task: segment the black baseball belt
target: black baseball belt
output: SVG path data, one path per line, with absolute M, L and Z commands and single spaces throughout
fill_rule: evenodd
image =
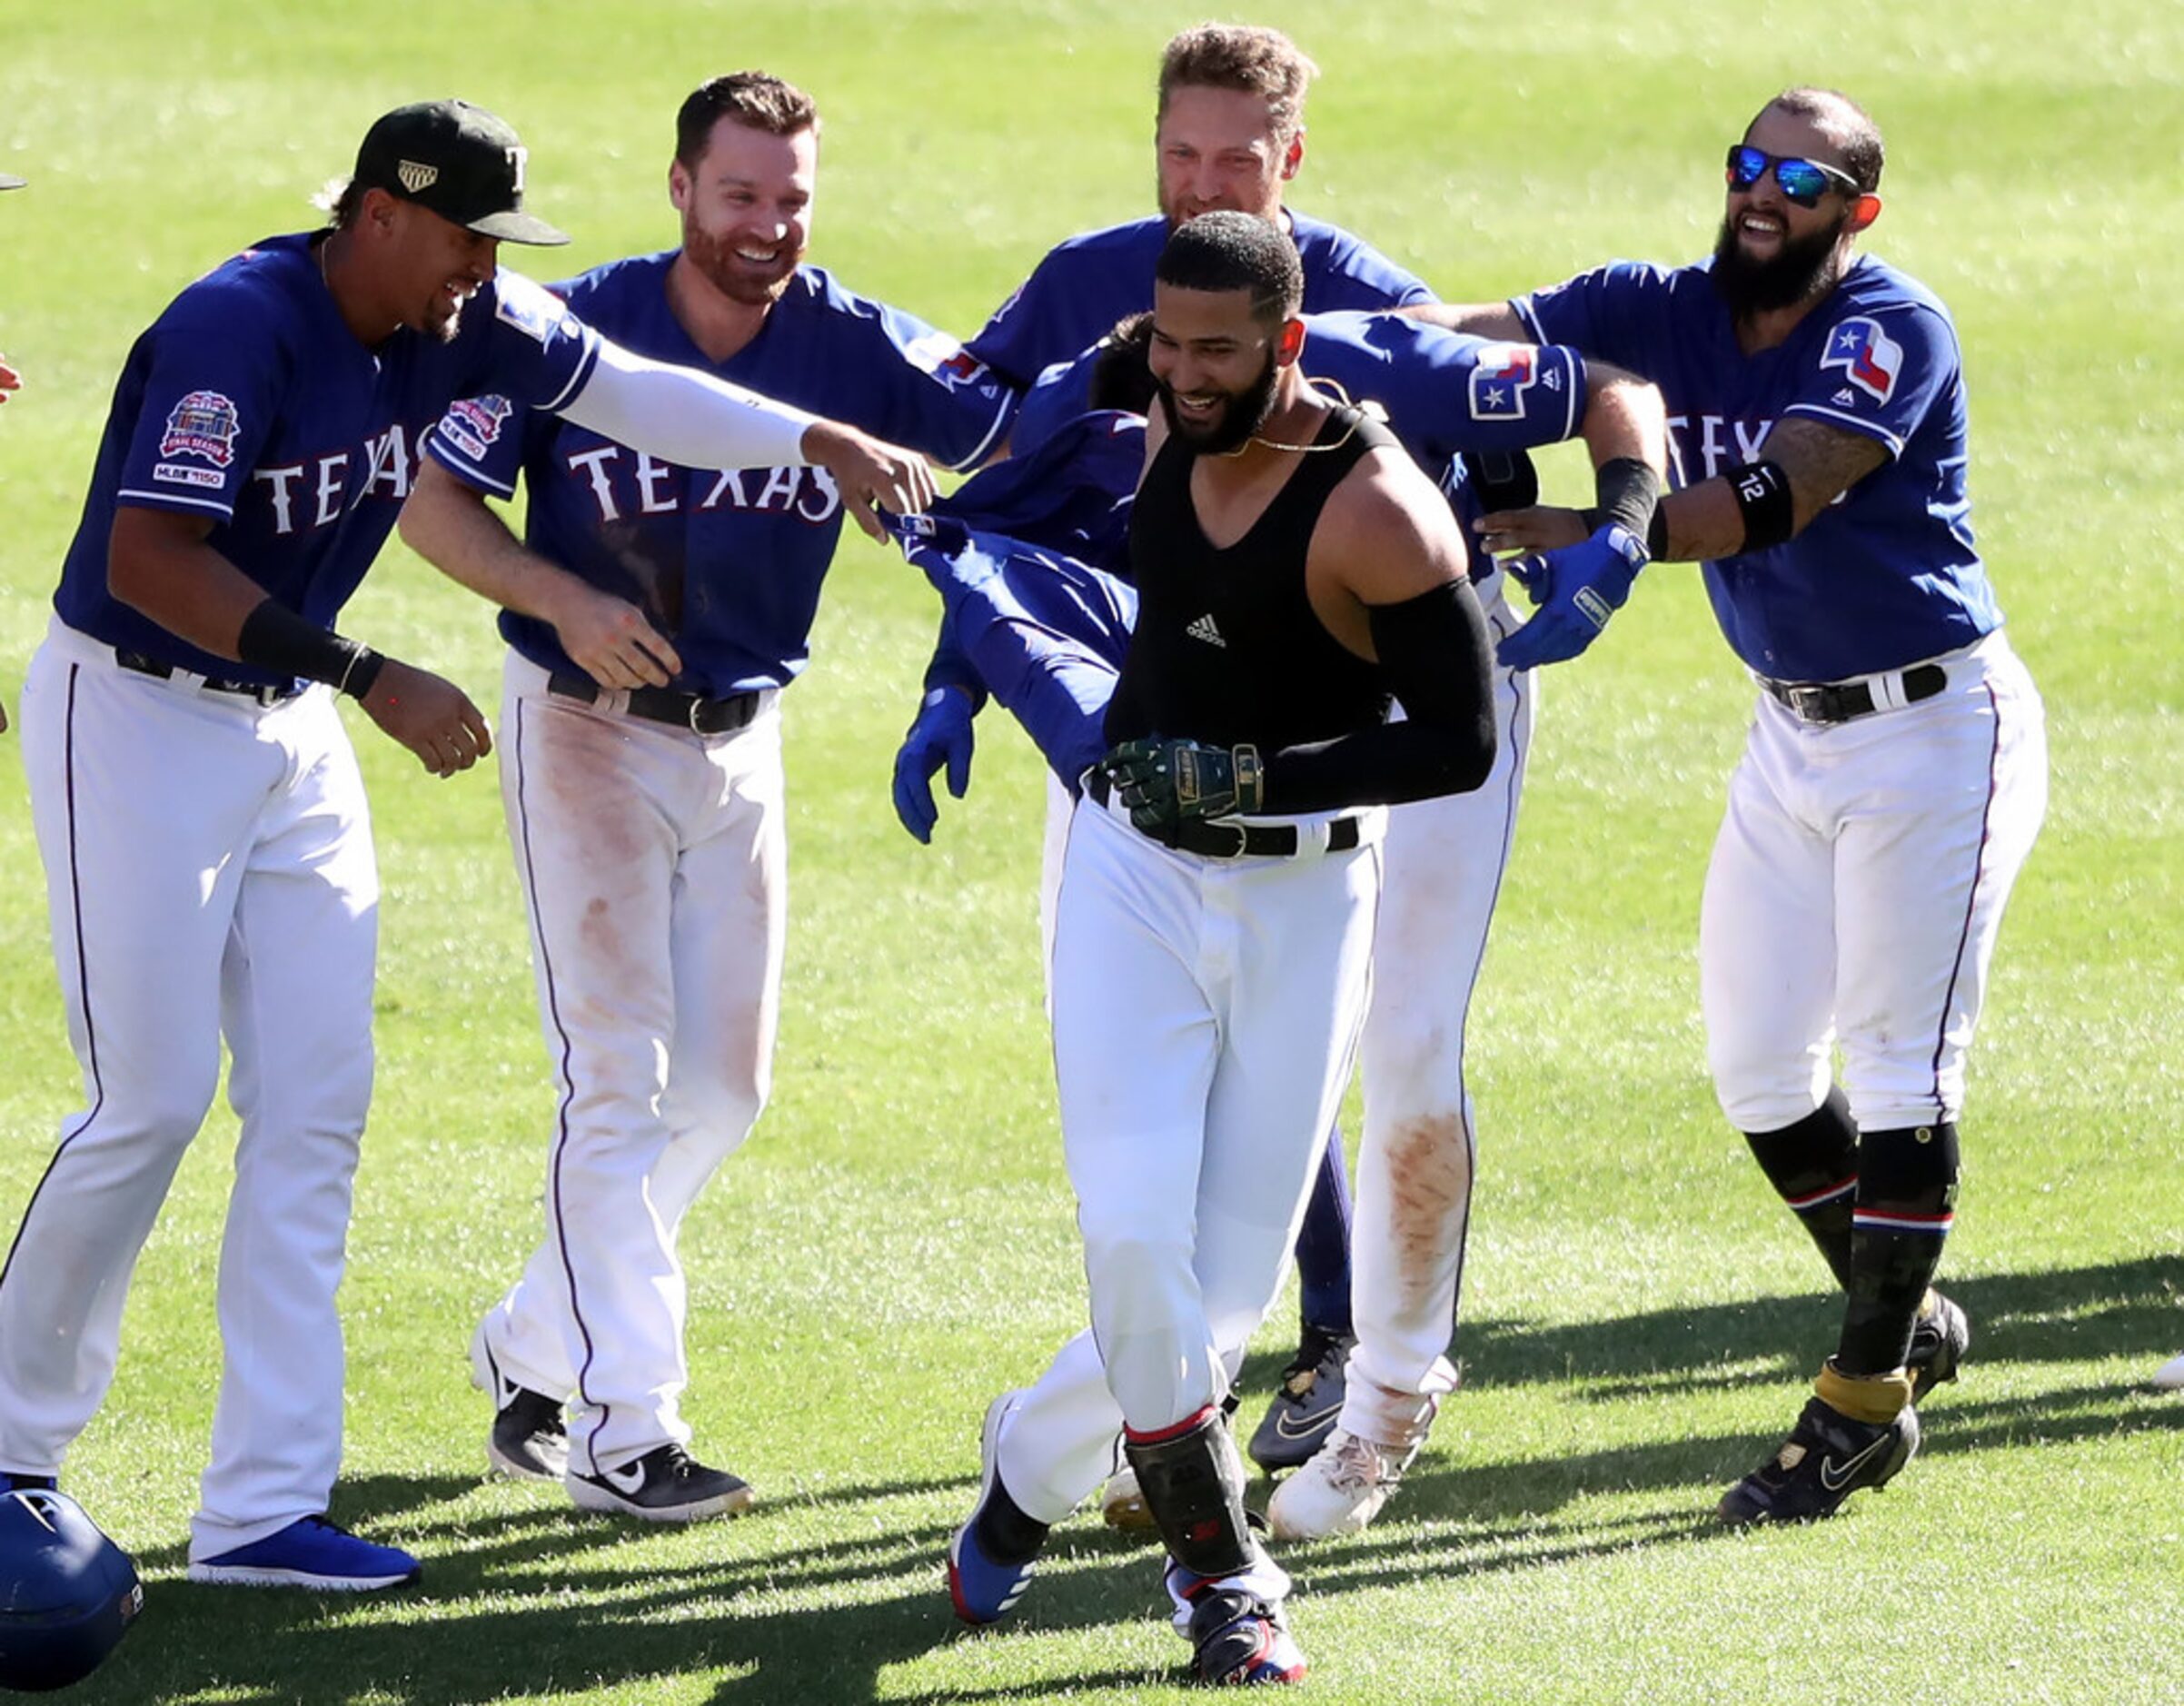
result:
M 1178 850 L 1210 858 L 1293 858 L 1299 852 L 1302 839 L 1296 826 L 1220 823 L 1197 818 L 1179 822 L 1170 837 L 1148 837 Z M 1352 850 L 1361 843 L 1361 819 L 1354 815 L 1335 819 L 1327 825 L 1326 852 L 1336 853 Z M 1095 801 L 1104 808 L 1109 805 L 1113 785 L 1105 772 L 1096 769 L 1087 777 L 1086 787 Z
M 1861 680 L 1839 683 L 1790 683 L 1759 677 L 1761 688 L 1805 723 L 1840 724 L 1898 704 L 1908 705 L 1938 696 L 1948 684 L 1947 670 L 1940 664 L 1928 663 Z M 1898 689 L 1894 699 L 1876 699 L 1872 683 L 1895 681 Z
M 730 733 L 748 725 L 757 714 L 763 694 L 758 689 L 716 698 L 662 689 L 641 687 L 628 690 L 622 709 L 631 716 L 709 736 Z M 598 704 L 604 691 L 588 676 L 556 671 L 549 677 L 548 690 L 551 695 L 588 704 Z
M 118 666 L 126 670 L 168 680 L 179 675 L 197 681 L 204 690 L 251 699 L 263 707 L 271 707 L 298 697 L 303 685 L 295 681 L 272 685 L 216 677 L 202 677 L 134 650 L 116 649 L 114 656 Z

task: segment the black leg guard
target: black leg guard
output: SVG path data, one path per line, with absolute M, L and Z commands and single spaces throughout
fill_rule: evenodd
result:
M 1762 1134 L 1745 1133 L 1746 1139 L 1764 1175 L 1812 1235 L 1840 1284 L 1849 1290 L 1852 1273 L 1851 1244 L 1853 1207 L 1859 1183 L 1859 1136 L 1842 1089 L 1832 1086 L 1827 1099 L 1813 1113 L 1786 1127 Z
M 1848 1304 L 1835 1362 L 1843 1374 L 1854 1376 L 1884 1374 L 1903 1366 L 1921 1305 L 1938 1265 L 1957 1199 L 1960 1165 L 1958 1137 L 1953 1124 L 1937 1121 L 1934 1125 L 1866 1133 L 1861 1141 Z
M 1126 1433 L 1125 1452 L 1172 1558 L 1186 1570 L 1208 1579 L 1239 1574 L 1250 1567 L 1257 1553 L 1247 1530 L 1242 1498 L 1246 1475 L 1224 1413 L 1210 1405 L 1201 1414 L 1160 1433 L 1144 1437 Z

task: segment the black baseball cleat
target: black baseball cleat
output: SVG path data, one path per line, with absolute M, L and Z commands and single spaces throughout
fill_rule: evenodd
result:
M 486 1448 L 489 1470 L 512 1478 L 561 1482 L 568 1471 L 568 1438 L 562 1403 L 551 1396 L 523 1386 L 506 1376 L 490 1345 L 482 1323 L 473 1335 L 470 1350 L 473 1384 L 491 1397 L 496 1409 Z
M 1818 1397 L 1809 1400 L 1789 1438 L 1765 1463 L 1730 1489 L 1719 1503 L 1718 1516 L 1732 1526 L 1767 1522 L 1806 1522 L 1832 1516 L 1850 1493 L 1862 1488 L 1881 1488 L 1915 1455 L 1921 1435 L 1914 1409 L 1907 1406 L 1891 1423 L 1868 1424 L 1845 1415 Z
M 1305 1680 L 1308 1664 L 1287 1627 L 1280 1607 L 1246 1591 L 1231 1587 L 1209 1589 L 1193 1602 L 1188 1632 L 1194 1647 L 1193 1670 L 1199 1681 L 1216 1685 L 1255 1685 L 1293 1683 Z
M 1912 1403 L 1921 1403 L 1936 1385 L 1956 1380 L 1961 1362 L 1969 1350 L 1971 1335 L 1968 1316 L 1961 1307 L 1938 1291 L 1929 1290 L 1931 1308 L 1916 1320 L 1904 1365 L 1913 1382 Z
M 739 1476 L 698 1463 L 679 1443 L 660 1446 L 625 1464 L 588 1475 L 571 1467 L 563 1484 L 580 1509 L 628 1515 L 652 1522 L 680 1523 L 740 1514 L 752 1503 L 753 1491 Z
M 1248 1443 L 1248 1455 L 1268 1474 L 1299 1467 L 1311 1459 L 1332 1433 L 1344 1403 L 1346 1358 L 1355 1341 L 1354 1335 L 1333 1333 L 1308 1324 L 1304 1326 L 1297 1351 L 1282 1373 L 1276 1394 Z

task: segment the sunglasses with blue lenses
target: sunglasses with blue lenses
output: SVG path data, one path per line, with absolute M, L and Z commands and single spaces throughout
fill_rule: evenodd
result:
M 1814 208 L 1830 188 L 1839 188 L 1851 194 L 1860 193 L 1858 183 L 1851 174 L 1838 167 L 1807 158 L 1774 156 L 1752 146 L 1741 144 L 1730 147 L 1726 160 L 1726 181 L 1732 189 L 1747 192 L 1762 180 L 1772 166 L 1779 187 L 1789 201 L 1802 208 Z

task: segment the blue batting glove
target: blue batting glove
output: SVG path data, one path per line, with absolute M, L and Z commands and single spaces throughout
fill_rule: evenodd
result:
M 1540 587 L 1541 609 L 1527 623 L 1498 643 L 1496 658 L 1504 668 L 1518 671 L 1573 659 L 1583 653 L 1604 629 L 1613 611 L 1623 606 L 1637 575 L 1649 560 L 1644 542 L 1622 525 L 1609 522 L 1582 542 L 1544 554 L 1524 583 Z
M 931 788 L 932 778 L 946 765 L 949 793 L 958 800 L 967 794 L 974 742 L 974 709 L 969 697 L 958 689 L 943 686 L 928 692 L 896 758 L 892 790 L 894 808 L 904 828 L 922 844 L 928 844 L 938 819 L 938 807 Z

